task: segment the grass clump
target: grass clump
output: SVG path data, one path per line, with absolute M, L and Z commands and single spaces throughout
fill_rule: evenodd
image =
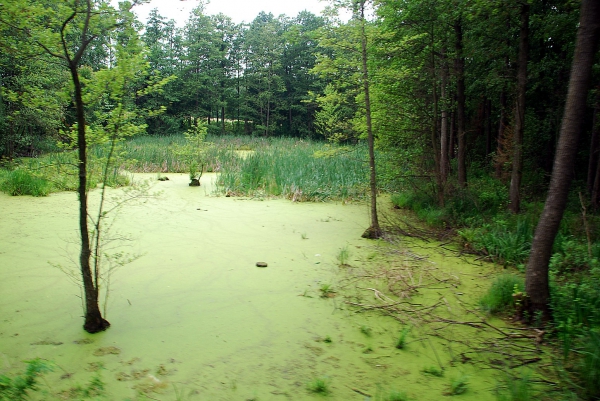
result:
M 306 386 L 306 387 L 308 391 L 315 394 L 328 395 L 330 392 L 329 384 L 327 379 L 323 378 L 315 378 L 308 382 Z
M 348 266 L 348 264 L 351 254 L 349 249 L 348 246 L 345 246 L 339 250 L 337 255 L 336 258 L 338 261 L 340 266 Z
M 38 379 L 45 373 L 52 371 L 52 367 L 49 363 L 38 358 L 34 359 L 35 360 L 26 361 L 27 365 L 25 372 L 23 374 L 13 377 L 12 378 L 4 375 L 0 375 L 0 400 L 13 401 L 29 400 L 29 393 L 34 392 L 37 390 Z
M 497 397 L 498 401 L 528 401 L 533 400 L 533 392 L 530 374 L 526 373 L 516 377 L 511 377 L 507 375 L 498 392 Z
M 410 327 L 404 327 L 406 328 L 402 329 L 395 344 L 395 348 L 399 349 L 403 349 L 406 347 L 406 343 L 407 337 L 411 329 Z
M 423 367 L 422 371 L 424 374 L 428 374 L 437 377 L 441 377 L 444 375 L 444 371 L 441 369 L 434 366 L 429 366 L 424 368 Z
M 455 378 L 451 379 L 447 391 L 443 394 L 451 396 L 463 394 L 468 390 L 468 379 L 469 379 L 468 375 L 463 374 Z
M 361 334 L 362 332 L 365 336 L 370 337 L 372 336 L 372 329 L 369 327 L 365 325 L 362 325 L 360 328 Z
M 408 401 L 409 399 L 408 395 L 404 392 L 396 391 L 392 391 L 383 399 L 386 401 Z
M 325 298 L 331 298 L 335 296 L 335 292 L 336 292 L 331 284 L 327 284 L 325 283 L 320 286 L 319 290 L 321 293 L 320 297 Z
M 512 274 L 503 274 L 495 278 L 490 288 L 480 301 L 480 307 L 486 312 L 492 314 L 498 313 L 514 307 L 515 305 L 513 294 L 524 291 L 524 287 L 525 287 L 523 278 L 517 276 Z
M 51 192 L 51 183 L 47 180 L 24 169 L 19 168 L 11 171 L 5 171 L 0 174 L 0 190 L 12 196 L 30 195 L 35 197 L 46 196 Z
M 587 399 L 598 399 L 600 396 L 600 333 L 593 331 L 589 331 L 582 341 L 583 348 L 582 357 L 577 368 L 578 373 Z

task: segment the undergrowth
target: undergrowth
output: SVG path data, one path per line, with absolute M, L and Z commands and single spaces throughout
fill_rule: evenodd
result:
M 52 367 L 51 364 L 38 358 L 33 360 L 27 361 L 26 360 L 27 366 L 24 373 L 13 377 L 11 377 L 4 375 L 0 375 L 0 400 L 15 401 L 28 400 L 30 394 L 38 389 L 37 385 L 40 377 L 46 373 L 52 371 Z
M 502 274 L 494 279 L 490 288 L 480 301 L 481 308 L 486 312 L 492 314 L 513 309 L 515 305 L 513 294 L 524 291 L 525 283 L 523 278 L 512 274 Z
M 364 199 L 367 187 L 366 146 L 349 147 L 290 138 L 216 137 L 207 137 L 205 142 L 213 144 L 203 152 L 204 171 L 220 173 L 217 181 L 218 191 L 229 196 L 284 197 L 294 201 L 315 201 Z M 76 190 L 78 185 L 76 153 L 72 151 L 60 151 L 31 158 L 21 158 L 0 173 L 0 190 L 17 195 L 29 194 L 43 196 L 51 192 Z M 127 184 L 127 172 L 189 173 L 189 162 L 176 151 L 185 145 L 184 135 L 161 137 L 138 136 L 119 144 L 118 156 L 112 164 L 109 187 Z M 89 188 L 93 188 L 98 184 L 101 168 L 108 154 L 107 146 L 95 146 L 88 150 Z

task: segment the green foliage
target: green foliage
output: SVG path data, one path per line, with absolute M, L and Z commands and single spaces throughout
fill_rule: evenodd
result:
M 335 293 L 336 292 L 331 284 L 323 283 L 319 288 L 320 293 L 321 291 L 321 297 L 323 298 L 327 298 L 332 297 Z
M 590 399 L 597 399 L 600 395 L 600 334 L 596 331 L 588 331 L 583 340 L 583 344 L 582 357 L 579 363 L 578 370 L 586 395 Z
M 11 171 L 0 170 L 0 189 L 1 191 L 13 196 L 31 195 L 36 197 L 43 196 L 47 196 L 51 191 L 51 183 L 43 177 L 41 177 L 26 169 L 19 168 Z
M 206 143 L 205 140 L 207 133 L 207 125 L 197 119 L 192 125 L 184 134 L 186 140 L 186 144 L 177 149 L 176 154 L 184 160 L 188 167 L 189 176 L 191 180 L 199 179 L 202 175 L 205 163 L 207 149 L 209 148 L 210 144 Z
M 600 243 L 594 243 L 589 246 L 585 241 L 578 239 L 571 235 L 558 235 L 555 241 L 552 255 L 549 266 L 551 272 L 556 275 L 571 274 L 575 272 L 600 268 Z
M 422 371 L 423 373 L 431 375 L 437 377 L 441 377 L 444 375 L 444 371 L 441 369 L 435 366 L 429 366 L 422 369 Z
M 529 254 L 531 243 L 533 236 L 533 226 L 529 220 L 525 218 L 517 218 L 516 222 L 499 219 L 495 220 L 493 224 L 484 224 L 472 231 L 468 237 L 463 234 L 469 229 L 459 231 L 464 240 L 470 239 L 469 245 L 475 249 L 485 252 L 494 261 L 503 263 L 505 265 L 509 264 L 516 265 L 524 262 Z
M 38 358 L 34 359 L 35 360 L 26 361 L 27 365 L 25 372 L 23 374 L 13 377 L 12 378 L 4 375 L 0 375 L 0 400 L 13 401 L 19 401 L 29 399 L 29 393 L 37 390 L 38 379 L 45 373 L 52 371 L 52 365 L 49 363 Z
M 329 385 L 329 381 L 325 378 L 315 378 L 308 382 L 306 386 L 306 387 L 309 392 L 322 395 L 328 395 L 330 392 Z
M 305 141 L 296 141 L 288 139 L 266 142 L 259 142 L 253 153 L 244 158 L 240 157 L 232 157 L 222 160 L 222 173 L 219 177 L 217 183 L 223 192 L 235 195 L 282 196 L 295 201 L 322 201 L 334 199 L 359 199 L 364 197 L 364 190 L 366 183 L 366 170 L 362 161 L 366 154 L 366 148 L 358 147 L 351 153 L 340 154 L 333 157 L 316 157 L 314 152 L 327 150 L 331 147 Z
M 397 339 L 395 344 L 395 348 L 399 349 L 403 349 L 406 347 L 406 343 L 407 337 L 412 327 L 408 326 L 404 328 L 403 328 L 400 333 Z
M 469 375 L 462 374 L 452 379 L 451 378 L 447 391 L 444 393 L 451 396 L 463 394 L 468 390 L 469 380 Z
M 533 393 L 532 382 L 530 373 L 526 372 L 519 375 L 518 377 L 514 377 L 507 375 L 501 386 L 499 387 L 497 397 L 498 401 L 529 401 L 535 399 Z
M 506 311 L 516 305 L 512 294 L 524 291 L 524 279 L 512 274 L 502 274 L 494 279 L 490 288 L 480 301 L 480 306 L 485 312 L 493 314 Z
M 598 280 L 600 280 L 600 268 L 595 268 L 582 273 L 571 275 L 569 282 L 562 282 L 555 279 L 551 281 L 551 305 L 554 319 L 559 329 L 564 329 L 569 333 L 575 328 L 595 328 L 600 327 L 600 289 L 598 286 Z
M 337 256 L 336 254 L 336 258 L 338 261 L 340 266 L 345 266 L 348 264 L 351 254 L 349 248 L 348 250 L 348 246 L 345 246 L 339 250 Z
M 409 399 L 408 395 L 404 392 L 396 391 L 390 391 L 390 393 L 383 399 L 386 401 L 408 401 Z
M 361 333 L 362 333 L 368 337 L 371 337 L 372 335 L 372 328 L 369 327 L 365 325 L 362 325 L 360 328 Z

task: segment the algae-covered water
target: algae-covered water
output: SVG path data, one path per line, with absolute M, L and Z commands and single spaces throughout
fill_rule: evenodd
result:
M 323 398 L 307 390 L 307 384 L 321 378 L 327 383 L 331 400 L 384 399 L 392 390 L 404 392 L 413 400 L 438 400 L 448 391 L 451 380 L 461 377 L 469 381 L 468 390 L 459 397 L 466 400 L 494 400 L 494 389 L 501 378 L 497 371 L 469 363 L 456 363 L 451 348 L 440 339 L 423 341 L 415 327 L 404 350 L 394 348 L 399 332 L 412 324 L 374 312 L 356 313 L 357 309 L 343 301 L 366 302 L 359 292 L 371 292 L 357 277 L 383 263 L 393 264 L 374 243 L 359 237 L 369 223 L 366 205 L 335 203 L 294 203 L 287 200 L 263 200 L 210 196 L 214 175 L 204 174 L 201 188 L 187 187 L 187 176 L 171 174 L 168 181 L 153 184 L 162 193 L 149 199 L 124 205 L 111 232 L 126 234 L 131 240 L 114 242 L 105 247 L 110 254 L 124 250 L 141 257 L 113 271 L 106 316 L 112 325 L 108 331 L 94 335 L 84 333 L 79 288 L 54 264 L 69 268 L 77 258 L 77 199 L 74 193 L 61 193 L 42 198 L 0 196 L 0 373 L 11 375 L 24 371 L 23 361 L 41 357 L 55 364 L 54 373 L 47 374 L 37 398 L 60 399 L 82 395 L 72 389 L 85 386 L 98 374 L 105 385 L 105 399 L 212 400 L 310 400 Z M 491 268 L 462 263 L 460 258 L 438 258 L 437 263 L 445 268 L 444 276 L 453 277 L 449 286 L 455 298 L 477 297 L 487 286 Z M 422 373 L 422 369 L 444 365 L 443 378 Z M 343 248 L 350 252 L 349 267 L 340 267 L 337 258 Z M 328 286 L 339 291 L 338 296 L 322 298 L 320 288 Z M 258 268 L 255 262 L 267 262 L 268 268 Z M 450 327 L 446 330 L 455 333 L 460 328 Z

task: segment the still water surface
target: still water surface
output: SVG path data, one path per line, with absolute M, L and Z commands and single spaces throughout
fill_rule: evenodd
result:
M 336 257 L 342 248 L 349 247 L 353 268 L 364 268 L 375 258 L 372 243 L 359 237 L 368 225 L 368 208 L 364 205 L 333 203 L 294 203 L 287 200 L 264 200 L 210 196 L 215 175 L 204 174 L 201 188 L 188 188 L 186 175 L 169 174 L 170 181 L 153 183 L 153 190 L 162 192 L 151 199 L 123 206 L 112 230 L 132 238 L 124 248 L 122 240 L 106 247 L 109 252 L 125 251 L 142 256 L 113 272 L 106 316 L 111 323 L 109 331 L 91 336 L 82 331 L 80 289 L 55 264 L 70 268 L 77 257 L 77 201 L 75 193 L 61 193 L 42 198 L 0 196 L 0 373 L 14 374 L 24 368 L 22 361 L 40 357 L 58 365 L 43 387 L 52 395 L 86 383 L 99 371 L 111 400 L 146 399 L 143 393 L 156 400 L 188 399 L 193 400 L 309 400 L 321 398 L 307 391 L 306 384 L 316 378 L 325 378 L 330 388 L 329 400 L 382 399 L 391 390 L 404 391 L 414 400 L 440 400 L 452 376 L 464 374 L 474 378 L 463 400 L 494 400 L 495 372 L 485 373 L 467 364 L 449 371 L 444 379 L 422 374 L 421 369 L 438 363 L 428 344 L 416 342 L 403 351 L 393 348 L 401 323 L 373 313 L 357 314 L 343 304 L 343 297 L 321 298 L 319 288 L 324 284 L 339 285 L 342 278 Z M 373 329 L 369 337 L 359 330 L 363 326 Z M 472 287 L 479 291 L 479 281 L 470 278 Z M 269 263 L 267 268 L 255 267 L 258 261 Z M 444 364 L 448 357 L 440 350 Z M 91 193 L 92 204 L 98 195 Z M 461 274 L 461 267 L 451 267 Z

